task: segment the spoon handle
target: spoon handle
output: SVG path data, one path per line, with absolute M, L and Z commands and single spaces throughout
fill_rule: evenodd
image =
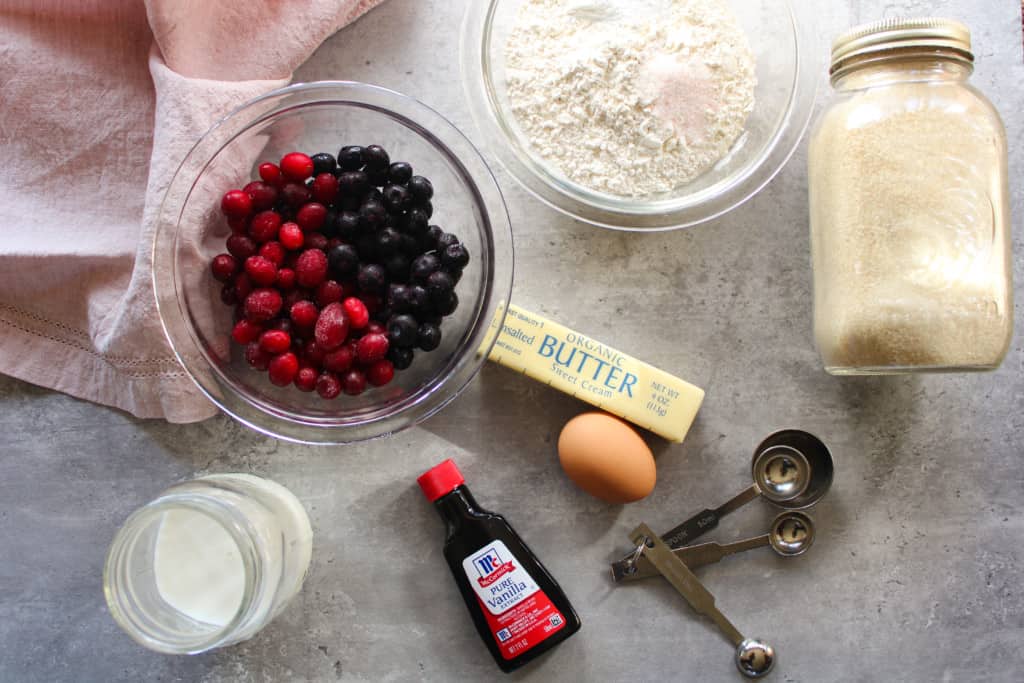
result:
M 770 545 L 770 534 L 765 534 L 760 536 L 726 544 L 721 544 L 714 542 L 707 543 L 675 549 L 671 552 L 692 570 L 706 565 L 715 563 L 729 555 Z M 623 576 L 616 580 L 630 581 L 653 577 L 658 575 L 658 571 L 645 556 L 641 556 L 636 562 L 634 572 Z

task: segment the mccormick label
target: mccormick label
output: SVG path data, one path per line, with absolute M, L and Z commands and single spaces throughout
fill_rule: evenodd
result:
M 565 619 L 501 540 L 496 540 L 486 545 L 463 560 L 463 568 L 482 606 L 491 631 L 505 660 L 511 660 L 540 643 L 565 626 Z

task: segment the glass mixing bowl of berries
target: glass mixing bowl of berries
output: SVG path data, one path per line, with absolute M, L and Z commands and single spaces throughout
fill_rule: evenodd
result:
M 163 327 L 177 357 L 201 390 L 226 413 L 268 435 L 305 443 L 346 443 L 382 436 L 416 424 L 445 406 L 467 385 L 485 361 L 501 323 L 511 289 L 513 261 L 511 227 L 501 192 L 480 154 L 452 124 L 427 106 L 394 91 L 350 81 L 292 85 L 247 103 L 216 124 L 188 154 L 169 185 L 154 241 L 154 287 Z

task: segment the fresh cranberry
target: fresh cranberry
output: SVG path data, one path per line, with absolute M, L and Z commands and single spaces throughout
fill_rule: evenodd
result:
M 272 240 L 276 237 L 281 224 L 281 217 L 276 211 L 264 211 L 255 215 L 250 223 L 249 230 L 249 234 L 256 242 L 263 243 Z
M 347 371 L 351 368 L 355 360 L 355 348 L 347 343 L 338 348 L 325 354 L 323 360 L 323 367 L 333 372 L 340 373 Z
M 348 321 L 343 308 L 340 303 L 331 303 L 322 309 L 316 322 L 314 332 L 316 344 L 325 351 L 331 351 L 341 346 L 347 338 L 349 329 Z
M 310 201 L 312 196 L 310 190 L 304 185 L 300 183 L 286 183 L 281 190 L 281 195 L 289 206 L 293 208 L 297 208 Z
M 243 190 L 229 190 L 223 197 L 221 203 L 221 210 L 226 216 L 233 217 L 243 217 L 247 216 L 251 213 L 253 208 L 252 199 Z
M 266 287 L 272 285 L 276 281 L 277 275 L 277 268 L 273 263 L 264 257 L 259 255 L 249 257 L 245 262 L 245 271 L 253 283 L 257 285 Z
M 248 217 L 228 217 L 227 221 L 233 235 L 247 235 L 249 222 Z
M 346 280 L 342 282 L 343 292 L 343 298 L 348 298 L 353 297 L 356 293 L 358 289 L 356 282 L 353 280 Z
M 232 279 L 237 271 L 238 266 L 235 258 L 229 254 L 222 253 L 214 257 L 211 266 L 213 276 L 218 282 L 227 283 Z
M 273 318 L 280 312 L 283 301 L 281 295 L 276 289 L 266 288 L 260 288 L 253 291 L 245 298 L 244 307 L 246 317 L 255 322 L 265 322 Z
M 336 375 L 328 371 L 325 371 L 317 377 L 316 386 L 317 393 L 324 399 L 333 399 L 340 395 L 342 388 L 341 383 Z
M 257 253 L 257 246 L 255 242 L 247 236 L 243 235 L 231 235 L 227 240 L 226 245 L 228 252 L 239 261 L 243 262 L 249 257 Z
M 325 356 L 325 351 L 313 340 L 308 340 L 303 346 L 301 350 L 302 357 L 309 363 L 318 367 L 322 367 Z
M 262 327 L 258 324 L 244 318 L 237 322 L 232 330 L 231 336 L 236 343 L 244 345 L 257 340 L 260 336 L 262 332 Z
M 380 387 L 390 383 L 394 377 L 395 371 L 393 363 L 390 360 L 384 359 L 375 362 L 367 369 L 366 374 L 368 380 L 372 385 Z
M 227 283 L 221 290 L 220 297 L 222 302 L 226 305 L 232 306 L 238 303 L 238 299 L 235 288 L 234 283 Z
M 292 305 L 289 311 L 290 317 L 297 326 L 301 328 L 309 328 L 314 326 L 318 317 L 318 310 L 313 302 L 305 300 L 301 300 Z
M 317 381 L 319 374 L 318 370 L 314 367 L 310 365 L 305 365 L 300 367 L 294 378 L 294 384 L 300 391 L 311 392 L 316 388 Z
M 253 290 L 253 286 L 252 282 L 246 273 L 242 272 L 235 277 L 234 286 L 237 301 L 244 301 Z
M 280 184 L 282 180 L 282 176 L 280 168 L 275 164 L 269 162 L 261 163 L 258 169 L 259 174 L 262 180 L 272 185 L 276 186 Z
M 359 299 L 355 297 L 349 297 L 344 300 L 343 306 L 352 328 L 357 330 L 365 328 L 369 323 L 369 313 L 364 303 Z
M 314 167 L 313 161 L 308 155 L 298 152 L 293 152 L 285 155 L 280 162 L 280 168 L 285 177 L 291 180 L 300 182 L 312 176 Z
M 363 393 L 366 388 L 366 377 L 364 373 L 357 369 L 352 369 L 345 373 L 342 381 L 344 393 L 354 396 Z
M 315 177 L 312 185 L 311 192 L 314 199 L 318 202 L 325 205 L 331 204 L 336 200 L 339 186 L 337 178 L 331 173 L 321 173 Z
M 251 197 L 253 210 L 260 211 L 270 209 L 278 199 L 278 190 L 273 185 L 259 181 L 253 181 L 246 185 L 243 191 Z
M 305 236 L 299 225 L 293 222 L 286 222 L 279 228 L 278 238 L 283 247 L 289 250 L 296 250 L 301 248 L 304 243 Z
M 274 264 L 275 266 L 280 267 L 284 262 L 286 253 L 284 247 L 276 239 L 265 243 L 260 247 L 259 254 Z
M 315 298 L 316 304 L 322 308 L 332 303 L 336 303 L 341 301 L 343 292 L 342 287 L 336 280 L 326 280 L 317 287 Z
M 288 350 L 291 346 L 291 336 L 287 331 L 276 330 L 268 330 L 262 333 L 259 337 L 259 342 L 262 348 L 268 352 L 274 354 L 279 354 Z
M 320 230 L 324 224 L 326 216 L 326 207 L 322 204 L 315 202 L 311 202 L 302 206 L 296 213 L 296 222 L 303 230 L 308 232 Z
M 269 378 L 272 383 L 278 386 L 286 386 L 292 383 L 299 369 L 299 362 L 297 357 L 294 353 L 287 351 L 273 357 L 268 366 L 269 372 Z
M 388 339 L 386 335 L 379 333 L 368 333 L 359 339 L 356 348 L 358 361 L 364 365 L 368 365 L 382 359 L 386 356 L 389 345 Z
M 277 271 L 277 279 L 276 284 L 279 289 L 285 292 L 292 290 L 295 286 L 296 278 L 294 270 L 289 268 L 282 268 Z
M 323 234 L 312 232 L 305 235 L 304 242 L 304 248 L 309 249 L 315 249 L 321 251 L 326 251 L 328 240 Z
M 325 280 L 328 268 L 328 261 L 326 255 L 318 249 L 307 249 L 300 254 L 295 267 L 297 281 L 300 286 L 311 288 L 315 287 Z
M 258 370 L 267 370 L 272 356 L 262 349 L 258 342 L 249 342 L 245 349 L 244 356 L 249 365 Z

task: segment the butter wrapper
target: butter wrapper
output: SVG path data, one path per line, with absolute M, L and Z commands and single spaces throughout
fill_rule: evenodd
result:
M 683 442 L 706 395 L 702 389 L 571 329 L 510 304 L 488 359 L 562 391 L 651 431 L 673 442 Z

